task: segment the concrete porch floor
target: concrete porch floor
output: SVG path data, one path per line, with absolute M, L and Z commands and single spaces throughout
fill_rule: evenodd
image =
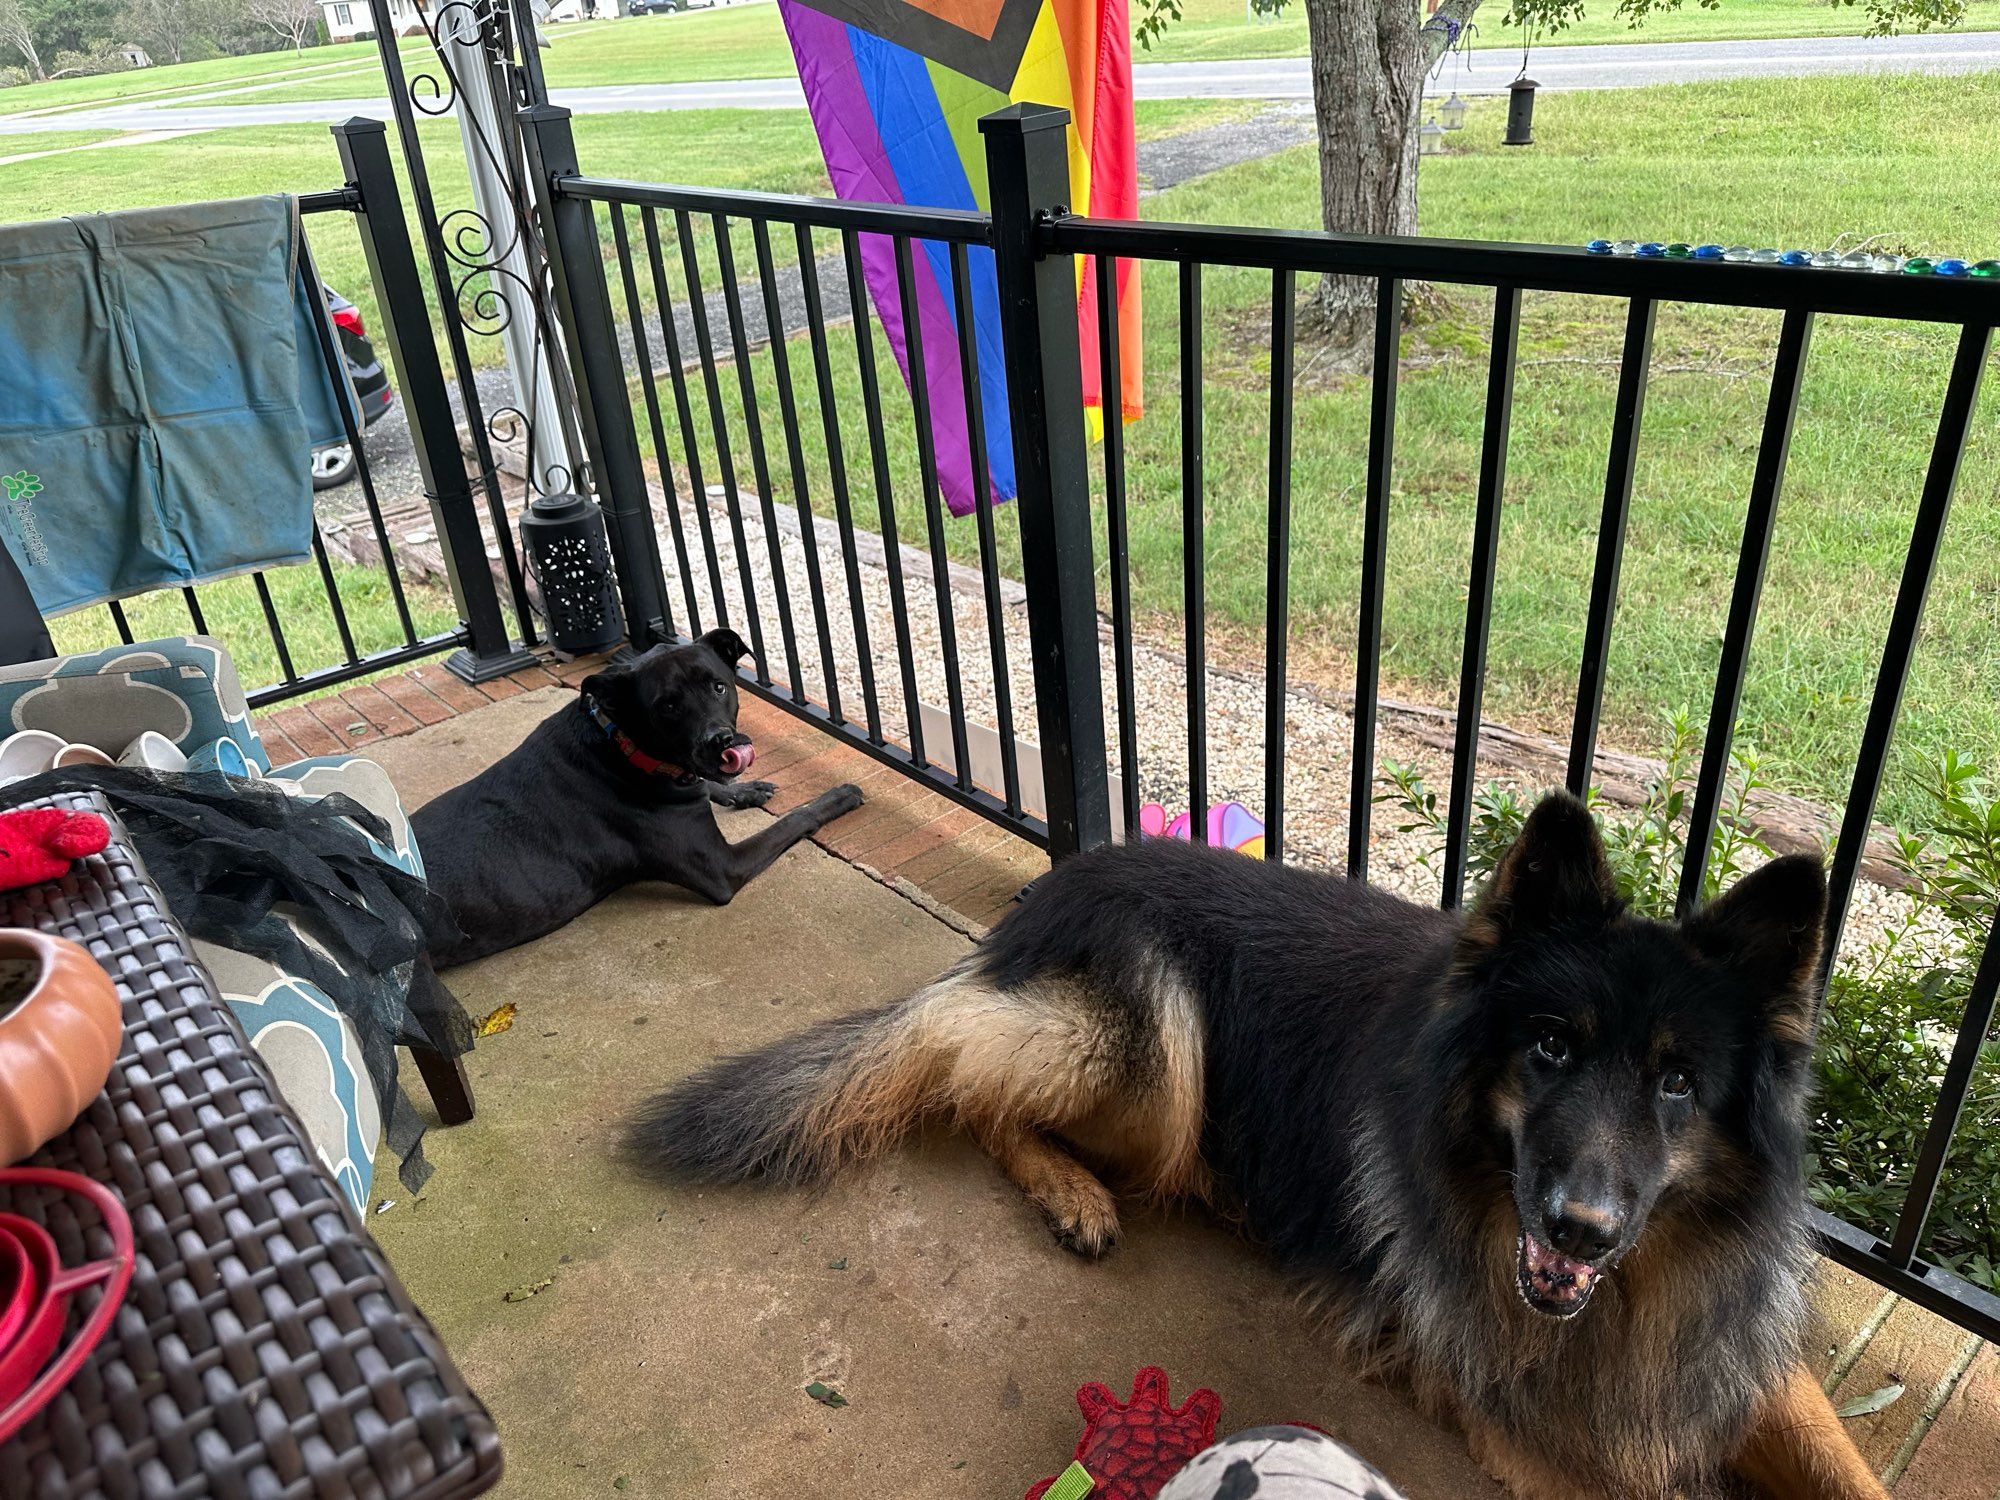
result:
M 1498 1500 L 1457 1437 L 1328 1359 L 1283 1281 L 1256 1253 L 1201 1215 L 1126 1214 L 1126 1238 L 1112 1260 L 1088 1267 L 1061 1251 L 999 1172 L 964 1142 L 934 1138 L 814 1195 L 750 1190 L 678 1194 L 634 1180 L 611 1154 L 619 1120 L 645 1095 L 718 1054 L 750 1048 L 818 1019 L 902 995 L 964 952 L 1002 890 L 1040 868 L 1028 846 L 972 828 L 947 803 L 776 711 L 746 703 L 745 723 L 786 806 L 840 779 L 862 780 L 872 803 L 785 858 L 726 909 L 711 909 L 664 885 L 628 890 L 555 935 L 448 976 L 472 1014 L 515 1003 L 516 1021 L 468 1059 L 480 1110 L 472 1123 L 426 1137 L 436 1177 L 414 1198 L 382 1161 L 369 1226 L 499 1422 L 508 1463 L 503 1496 L 1012 1497 L 1065 1464 L 1079 1428 L 1073 1389 L 1095 1378 L 1122 1390 L 1142 1363 L 1167 1369 L 1177 1402 L 1197 1384 L 1222 1395 L 1222 1431 L 1291 1418 L 1313 1422 L 1349 1442 L 1420 1500 Z M 1851 1428 L 1901 1499 L 1995 1500 L 2000 1488 L 2000 1363 L 1993 1348 L 1829 1265 L 1818 1289 L 1823 1328 L 1812 1352 L 1840 1402 L 1898 1383 L 1906 1395 Z M 348 724 L 414 806 L 495 759 L 568 696 L 544 674 L 539 687 L 386 728 Z M 836 1386 L 850 1404 L 830 1410 L 804 1394 L 814 1379 Z

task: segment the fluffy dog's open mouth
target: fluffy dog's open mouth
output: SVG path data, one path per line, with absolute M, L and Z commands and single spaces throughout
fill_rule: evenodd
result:
M 1531 1234 L 1525 1232 L 1520 1236 L 1517 1287 L 1525 1303 L 1537 1313 L 1554 1318 L 1569 1318 L 1580 1312 L 1590 1299 L 1603 1268 L 1567 1257 L 1544 1245 Z

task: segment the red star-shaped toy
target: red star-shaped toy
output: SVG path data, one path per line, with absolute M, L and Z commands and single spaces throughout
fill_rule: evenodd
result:
M 1107 1386 L 1094 1381 L 1078 1388 L 1077 1403 L 1087 1423 L 1073 1454 L 1095 1482 L 1091 1500 L 1152 1500 L 1168 1480 L 1214 1440 L 1221 1409 L 1220 1397 L 1207 1388 L 1196 1389 L 1178 1409 L 1169 1405 L 1169 1378 L 1160 1368 L 1148 1366 L 1137 1371 L 1129 1400 L 1121 1402 Z M 1040 1481 L 1029 1490 L 1024 1500 L 1039 1500 L 1057 1481 L 1058 1476 Z

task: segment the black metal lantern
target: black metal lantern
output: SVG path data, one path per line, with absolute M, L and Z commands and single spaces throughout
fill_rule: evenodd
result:
M 558 651 L 579 656 L 605 649 L 623 638 L 624 628 L 611 566 L 603 514 L 595 501 L 574 493 L 534 497 L 520 522 L 520 535 L 528 572 L 539 593 L 552 644 Z
M 1516 78 L 1510 86 L 1509 111 L 1503 145 L 1524 146 L 1532 143 L 1532 120 L 1537 82 L 1524 76 Z

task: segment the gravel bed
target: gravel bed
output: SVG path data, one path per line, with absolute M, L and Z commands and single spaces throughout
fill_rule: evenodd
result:
M 857 723 L 864 722 L 862 677 L 845 560 L 831 519 L 816 517 L 809 546 L 790 498 L 773 505 L 775 527 L 768 528 L 755 495 L 740 496 L 734 511 L 717 485 L 697 507 L 682 479 L 680 513 L 694 575 L 697 611 L 704 628 L 719 623 L 698 529 L 706 511 L 730 623 L 751 635 L 734 535 L 740 522 L 767 672 L 780 687 L 799 680 L 809 700 L 830 703 L 807 579 L 816 563 L 827 599 L 827 622 L 842 713 Z M 1353 718 L 1320 684 L 1290 682 L 1285 702 L 1286 853 L 1293 862 L 1331 869 L 1345 868 Z M 948 566 L 941 596 L 929 553 L 905 544 L 899 552 L 918 699 L 942 710 L 949 701 L 938 600 L 945 597 L 960 661 L 960 687 L 968 720 L 997 727 L 995 683 L 983 586 L 975 569 Z M 1139 621 L 1134 642 L 1135 731 L 1141 798 L 1177 812 L 1188 806 L 1187 665 L 1178 631 Z M 1208 793 L 1211 804 L 1234 798 L 1259 814 L 1265 805 L 1265 715 L 1263 678 L 1211 663 L 1206 673 Z M 896 656 L 890 573 L 879 535 L 856 528 L 855 569 L 884 737 L 907 745 L 905 696 Z M 1423 902 L 1437 901 L 1440 877 L 1423 862 L 1429 836 L 1398 831 L 1401 810 L 1384 804 L 1370 815 L 1369 879 Z M 1013 723 L 1019 739 L 1037 739 L 1025 598 L 1017 581 L 1003 580 L 1001 607 Z M 1843 962 L 1852 962 L 1908 917 L 1909 897 L 1864 880 L 1857 888 L 1842 947 Z M 1449 783 L 1450 757 L 1384 718 L 1377 728 L 1377 760 L 1414 764 L 1440 792 Z M 689 620 L 664 499 L 656 491 L 655 502 L 671 608 L 684 630 Z M 1118 754 L 1114 648 L 1108 624 L 1101 622 L 1099 639 L 1105 718 L 1115 764 Z M 770 557 L 776 537 L 800 666 L 794 670 L 785 646 Z M 950 763 L 950 745 L 927 744 L 929 757 Z

